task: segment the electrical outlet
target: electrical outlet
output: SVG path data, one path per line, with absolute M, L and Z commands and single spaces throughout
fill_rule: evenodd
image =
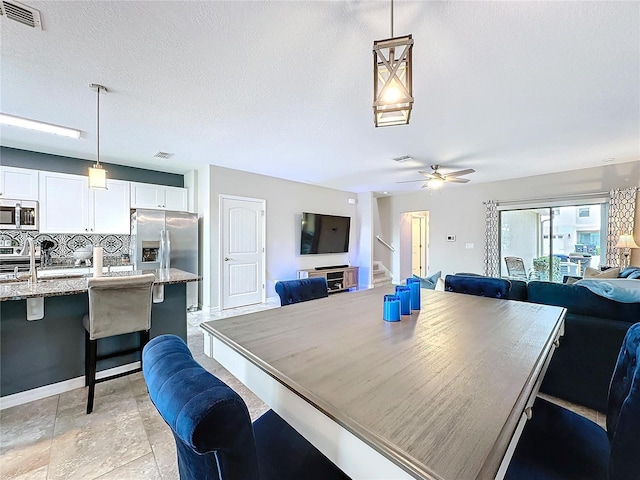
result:
M 474 249 L 474 243 L 466 243 L 465 246 L 466 249 Z

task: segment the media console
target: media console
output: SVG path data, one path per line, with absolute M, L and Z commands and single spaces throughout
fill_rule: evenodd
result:
M 325 267 L 303 270 L 298 270 L 298 278 L 324 277 L 327 281 L 328 289 L 329 293 L 347 290 L 351 288 L 357 288 L 358 282 L 358 273 L 359 267 L 339 266 L 341 267 Z

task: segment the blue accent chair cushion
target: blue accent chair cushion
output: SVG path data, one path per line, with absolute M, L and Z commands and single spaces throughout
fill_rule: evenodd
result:
M 640 437 L 640 363 L 638 359 L 640 352 L 640 322 L 629 328 L 622 345 L 611 382 L 609 393 L 607 415 L 607 430 L 579 415 L 564 408 L 540 398 L 536 399 L 531 420 L 526 424 L 505 477 L 509 480 L 637 480 L 640 476 L 640 452 L 638 441 Z
M 428 277 L 421 277 L 414 274 L 413 277 L 419 279 L 421 288 L 424 288 L 434 290 L 438 280 L 441 276 L 441 271 L 439 271 Z
M 325 277 L 312 277 L 305 279 L 278 281 L 275 285 L 275 289 L 281 300 L 281 306 L 322 298 L 328 296 L 328 286 Z
M 177 447 L 178 467 L 181 480 L 248 480 L 349 479 L 340 470 L 283 420 L 272 411 L 268 411 L 252 425 L 246 405 L 237 393 L 202 367 L 195 361 L 183 340 L 175 335 L 161 335 L 151 340 L 143 349 L 143 372 L 151 400 L 167 424 L 171 427 Z
M 511 282 L 505 279 L 477 276 L 455 275 L 447 275 L 445 278 L 445 291 L 467 294 L 486 297 L 508 299 L 508 295 L 511 287 Z

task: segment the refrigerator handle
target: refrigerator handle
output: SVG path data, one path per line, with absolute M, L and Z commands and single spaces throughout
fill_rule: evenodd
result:
M 165 230 L 160 230 L 160 243 L 158 255 L 159 268 L 161 269 L 164 268 L 165 248 Z
M 164 251 L 165 256 L 164 260 L 165 266 L 164 268 L 170 268 L 171 250 L 170 232 L 169 230 L 165 230 L 165 253 Z

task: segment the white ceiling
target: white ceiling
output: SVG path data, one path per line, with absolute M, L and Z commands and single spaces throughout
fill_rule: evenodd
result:
M 410 125 L 374 128 L 372 109 L 372 41 L 390 37 L 389 1 L 274 2 L 30 1 L 24 2 L 42 13 L 43 31 L 1 18 L 1 82 L 0 111 L 82 130 L 79 141 L 5 126 L 0 132 L 1 145 L 94 160 L 96 156 L 96 94 L 87 84 L 100 83 L 110 90 L 101 97 L 101 161 L 179 173 L 207 163 L 355 192 L 419 190 L 421 183 L 394 183 L 419 178 L 417 170 L 439 162 L 442 172 L 467 168 L 478 171 L 468 177 L 475 183 L 598 166 L 609 157 L 618 162 L 640 161 L 640 2 L 550 2 L 395 1 L 395 35 L 414 34 L 414 105 Z M 168 161 L 151 157 L 158 150 L 175 154 Z M 415 161 L 398 164 L 392 158 L 409 154 Z

